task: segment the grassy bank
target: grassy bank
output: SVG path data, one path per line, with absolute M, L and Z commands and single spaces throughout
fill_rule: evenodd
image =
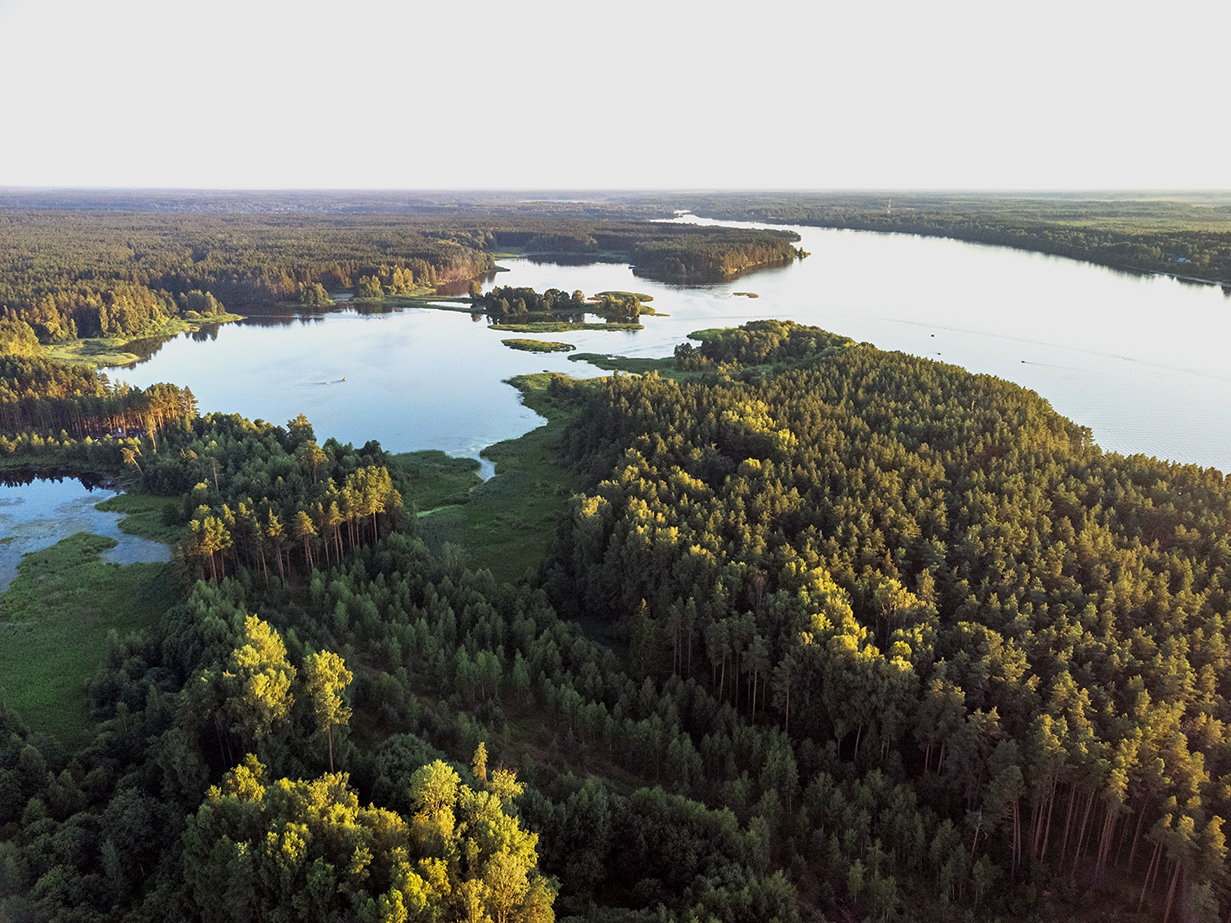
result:
M 616 298 L 635 298 L 643 304 L 650 302 L 654 300 L 653 296 L 647 294 L 634 292 L 615 290 L 597 292 L 590 300 L 597 300 L 605 296 L 610 296 Z
M 655 372 L 665 378 L 680 380 L 691 377 L 695 377 L 698 373 L 677 370 L 674 358 L 640 358 L 594 353 L 577 353 L 568 357 L 569 361 L 586 362 L 599 368 L 610 371 L 618 371 L 636 374 Z
M 134 364 L 142 357 L 136 353 L 128 350 L 129 345 L 144 340 L 173 337 L 185 332 L 197 332 L 204 328 L 217 326 L 221 324 L 241 320 L 243 316 L 234 314 L 222 314 L 203 318 L 174 318 L 157 331 L 137 338 L 89 338 L 72 340 L 46 347 L 45 354 L 50 358 L 60 362 L 97 367 L 109 367 Z
M 182 539 L 185 531 L 183 525 L 169 525 L 167 521 L 170 514 L 177 512 L 181 502 L 181 497 L 161 497 L 138 493 L 121 493 L 96 505 L 98 510 L 124 514 L 125 518 L 120 521 L 119 528 L 126 533 L 149 540 L 174 545 Z
M 108 637 L 112 630 L 121 636 L 155 626 L 161 614 L 176 601 L 169 564 L 135 564 L 124 566 L 102 562 L 98 555 L 115 544 L 114 540 L 80 532 L 44 550 L 27 554 L 19 566 L 19 573 L 0 602 L 0 697 L 17 711 L 32 730 L 55 735 L 68 745 L 79 743 L 87 736 L 92 725 L 85 685 L 106 657 Z
M 517 377 L 510 382 L 523 392 L 525 404 L 547 418 L 548 423 L 515 440 L 508 440 L 489 447 L 483 454 L 496 463 L 496 476 L 472 489 L 465 504 L 445 507 L 419 519 L 419 532 L 431 548 L 440 549 L 448 542 L 463 548 L 468 566 L 489 569 L 498 580 L 517 581 L 542 558 L 570 498 L 578 487 L 576 473 L 559 461 L 559 438 L 573 414 L 572 409 L 553 399 L 547 390 L 553 375 L 537 374 Z
M 398 306 L 419 306 L 416 301 L 427 298 L 444 298 L 444 296 L 437 296 L 435 286 L 425 285 L 416 285 L 409 291 L 396 294 L 386 294 L 379 297 L 354 297 L 348 300 L 346 304 L 355 305 L 384 305 L 392 308 Z
M 478 473 L 481 464 L 477 459 L 452 457 L 437 449 L 395 454 L 394 459 L 402 469 L 408 489 L 404 501 L 408 506 L 413 504 L 414 509 L 421 515 L 443 507 L 468 503 L 472 489 L 481 483 Z

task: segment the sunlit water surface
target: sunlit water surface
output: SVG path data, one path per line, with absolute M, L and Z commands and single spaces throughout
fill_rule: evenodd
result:
M 505 348 L 501 338 L 524 336 L 572 343 L 581 351 L 648 357 L 669 355 L 691 330 L 738 324 L 757 318 L 783 318 L 815 325 L 890 350 L 901 350 L 1014 381 L 1040 393 L 1061 413 L 1090 428 L 1101 447 L 1231 470 L 1231 374 L 1224 354 L 1231 339 L 1231 300 L 1216 286 L 1198 286 L 1163 277 L 1137 276 L 1060 258 L 940 239 L 796 227 L 811 257 L 788 266 L 757 271 L 731 282 L 685 288 L 636 277 L 627 265 L 564 266 L 509 259 L 493 284 L 573 291 L 631 290 L 653 295 L 653 306 L 668 317 L 646 317 L 643 331 L 514 334 L 492 331 L 466 313 L 413 309 L 369 316 L 350 310 L 308 315 L 274 326 L 259 318 L 222 327 L 214 338 L 177 337 L 144 363 L 112 374 L 139 387 L 166 380 L 191 387 L 203 411 L 234 412 L 283 424 L 303 411 L 313 423 L 318 437 L 360 444 L 374 438 L 391 451 L 431 448 L 473 457 L 492 442 L 518 436 L 542 422 L 503 381 L 518 373 L 548 370 L 580 376 L 603 374 L 562 354 L 530 354 Z

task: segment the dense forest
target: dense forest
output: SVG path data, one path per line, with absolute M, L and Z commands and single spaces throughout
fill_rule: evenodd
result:
M 359 295 L 395 294 L 440 282 L 469 279 L 495 266 L 485 248 L 491 236 L 479 231 L 445 231 L 407 226 L 405 219 L 371 216 L 360 219 L 321 217 L 310 222 L 273 216 L 204 216 L 179 214 L 0 210 L 0 228 L 9 244 L 0 258 L 0 304 L 32 327 L 43 343 L 83 336 L 135 336 L 156 331 L 179 310 L 213 314 L 219 301 L 231 307 L 286 300 L 310 304 L 329 303 L 324 291 L 356 288 Z
M 728 279 L 754 267 L 785 263 L 808 255 L 792 244 L 800 239 L 796 233 L 691 225 L 615 222 L 604 224 L 565 222 L 552 222 L 547 231 L 524 225 L 541 223 L 541 219 L 526 217 L 517 225 L 495 224 L 493 232 L 499 245 L 523 248 L 527 254 L 548 258 L 587 259 L 616 258 L 632 262 L 638 275 L 674 281 L 704 282 Z
M 18 345 L 32 333 L 43 345 L 81 338 L 132 338 L 157 334 L 172 318 L 206 319 L 253 305 L 286 302 L 315 306 L 332 305 L 332 292 L 348 291 L 360 299 L 431 293 L 439 286 L 462 285 L 495 269 L 495 254 L 511 247 L 545 259 L 598 258 L 635 263 L 642 274 L 677 280 L 702 281 L 727 278 L 755 266 L 789 261 L 804 254 L 791 244 L 799 238 L 793 232 L 686 226 L 603 217 L 562 220 L 530 210 L 505 217 L 489 214 L 460 218 L 455 210 L 423 209 L 427 214 L 338 211 L 285 214 L 273 205 L 258 213 L 212 213 L 192 210 L 198 198 L 189 194 L 159 198 L 136 196 L 98 207 L 58 208 L 59 198 L 33 194 L 0 196 L 0 325 L 0 341 Z
M 472 298 L 472 305 L 495 318 L 530 315 L 551 315 L 559 313 L 569 316 L 583 315 L 588 307 L 584 294 L 578 290 L 570 293 L 557 289 L 549 289 L 541 293 L 529 287 L 495 286 L 486 293 L 476 293 Z
M 414 490 L 381 446 L 318 443 L 306 418 L 278 426 L 217 414 L 198 417 L 186 392 L 116 396 L 101 376 L 14 358 L 5 367 L 1 448 L 11 461 L 91 458 L 139 491 L 168 498 L 163 518 L 183 535 L 170 568 L 180 598 L 152 631 L 112 640 L 89 686 L 95 732 L 75 750 L 0 709 L 0 906 L 11 919 L 708 920 L 1062 918 L 1223 920 L 1231 906 L 1224 833 L 1229 794 L 1227 614 L 1231 491 L 1220 472 L 1104 453 L 1031 391 L 939 363 L 881 351 L 814 328 L 768 321 L 702 334 L 653 373 L 579 382 L 551 375 L 544 399 L 572 420 L 558 448 L 586 484 L 564 511 L 555 545 L 529 580 L 510 586 L 466 565 L 463 548 L 431 548 L 419 537 Z M 63 422 L 94 419 L 122 398 L 165 408 L 161 422 L 95 440 Z M 41 389 L 50 403 L 43 415 L 22 402 Z
M 581 499 L 543 581 L 562 612 L 627 622 L 633 669 L 654 680 L 691 679 L 761 728 L 778 727 L 795 749 L 801 786 L 776 793 L 785 805 L 802 797 L 804 827 L 788 827 L 807 864 L 854 900 L 879 878 L 901 884 L 921 872 L 935 884 L 934 900 L 1016 893 L 1068 881 L 1127 893 L 1129 881 L 1156 917 L 1212 915 L 1228 884 L 1223 834 L 1230 752 L 1224 735 L 1228 666 L 1224 644 L 1231 495 L 1220 472 L 1105 454 L 1036 396 L 1011 385 L 924 360 L 841 344 L 817 331 L 769 322 L 709 338 L 679 362 L 714 369 L 713 378 L 682 384 L 656 377 L 610 378 L 580 416 L 571 451 L 599 482 Z M 780 357 L 796 367 L 771 374 L 743 366 Z M 897 791 L 898 808 L 880 807 L 866 787 Z M 712 754 L 730 754 L 738 743 L 719 739 Z
M 1231 204 L 1224 195 L 1195 193 L 1145 198 L 1107 193 L 1018 196 L 933 194 L 755 194 L 667 196 L 637 199 L 644 204 L 688 208 L 705 217 L 936 236 L 1040 252 L 1137 272 L 1157 272 L 1220 283 L 1231 289 Z

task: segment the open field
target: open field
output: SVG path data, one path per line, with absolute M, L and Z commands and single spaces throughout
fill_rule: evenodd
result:
M 445 507 L 419 519 L 419 532 L 430 546 L 439 550 L 447 541 L 464 549 L 468 567 L 489 569 L 499 581 L 516 581 L 542 559 L 568 499 L 577 488 L 576 474 L 559 461 L 557 447 L 569 415 L 546 393 L 552 377 L 549 373 L 514 378 L 513 383 L 523 391 L 525 403 L 549 419 L 547 424 L 517 439 L 494 444 L 483 454 L 496 464 L 496 476 L 474 488 L 465 504 Z

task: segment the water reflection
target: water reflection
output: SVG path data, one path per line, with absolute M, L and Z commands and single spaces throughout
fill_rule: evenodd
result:
M 102 488 L 109 488 L 112 482 L 111 478 L 93 474 L 71 475 L 64 474 L 52 469 L 25 468 L 7 470 L 0 473 L 0 487 L 16 487 L 28 485 L 36 481 L 47 481 L 58 483 L 65 481 L 76 481 L 87 490 L 92 491 Z
M 160 336 L 139 339 L 128 342 L 124 347 L 124 351 L 137 355 L 137 362 L 146 361 L 152 357 L 167 343 L 175 337 Z
M 555 265 L 560 266 L 585 266 L 600 263 L 621 264 L 625 262 L 623 259 L 579 253 L 575 254 L 567 253 L 553 253 L 551 254 L 528 254 L 523 258 L 533 264 L 543 266 Z
M 458 280 L 439 284 L 435 288 L 435 293 L 440 296 L 447 297 L 455 297 L 469 294 L 470 288 L 470 280 Z M 493 285 L 499 273 L 499 270 L 493 270 L 478 278 L 481 286 L 489 286 Z
M 217 339 L 220 326 L 219 324 L 210 324 L 208 325 L 202 325 L 199 329 L 195 330 L 190 333 L 191 338 L 196 342 L 209 342 Z
M 1216 283 L 1206 280 L 1180 276 L 1174 276 L 1173 278 L 1182 285 L 1205 288 L 1206 287 L 1214 287 Z
M 309 325 L 324 322 L 324 313 L 318 308 L 305 308 L 301 306 L 268 305 L 245 309 L 244 319 L 235 323 L 241 326 L 250 326 L 274 328 Z M 352 311 L 352 307 L 337 310 Z

